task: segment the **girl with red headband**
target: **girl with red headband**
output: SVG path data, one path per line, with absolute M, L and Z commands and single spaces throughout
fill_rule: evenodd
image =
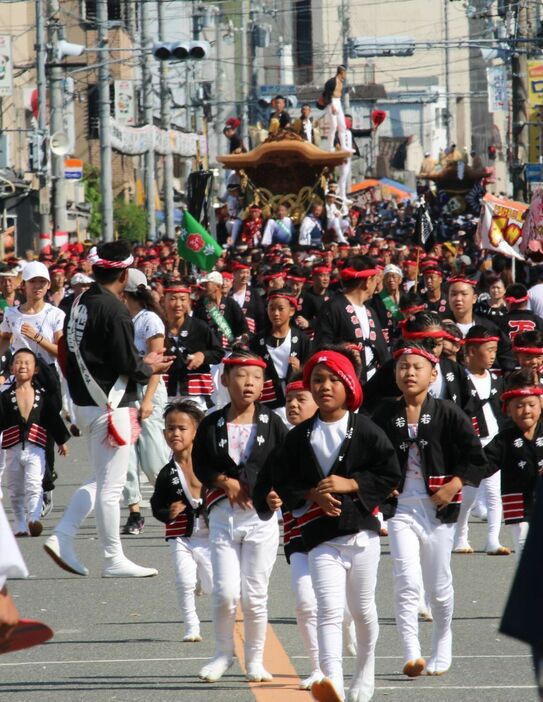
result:
M 501 410 L 500 397 L 503 390 L 503 379 L 490 371 L 494 364 L 500 338 L 483 326 L 476 325 L 471 328 L 465 338 L 465 363 L 471 397 L 465 409 L 484 448 L 489 444 L 499 431 L 504 420 Z M 500 472 L 482 480 L 479 490 L 487 511 L 488 527 L 486 549 L 487 555 L 510 555 L 510 550 L 500 544 L 499 538 L 502 515 L 500 492 Z M 454 551 L 458 553 L 471 554 L 473 550 L 468 540 L 468 520 L 477 496 L 477 489 L 469 487 L 465 490 L 456 530 Z
M 517 558 L 521 554 L 535 506 L 535 491 L 539 475 L 543 472 L 543 425 L 541 421 L 543 388 L 530 370 L 522 369 L 512 373 L 507 382 L 507 389 L 501 396 L 504 411 L 514 423 L 501 430 L 485 449 L 486 456 L 491 470 L 501 474 L 501 496 L 505 522 L 510 528 L 516 548 Z
M 402 394 L 400 399 L 384 400 L 373 416 L 374 421 L 383 429 L 396 450 L 402 473 L 398 488 L 391 495 L 386 507 L 394 515 L 387 521 L 394 571 L 396 620 L 404 651 L 404 674 L 412 678 L 424 674 L 439 675 L 449 670 L 452 658 L 452 623 L 454 596 L 450 561 L 454 535 L 454 523 L 458 516 L 464 484 L 478 485 L 486 470 L 486 461 L 481 447 L 466 415 L 453 402 L 433 398 L 428 391 L 436 375 L 437 360 L 428 341 L 403 341 L 394 353 L 396 382 Z M 430 602 L 433 619 L 432 648 L 428 662 L 423 658 L 418 633 L 418 611 L 421 587 L 421 565 L 424 589 Z
M 309 354 L 310 343 L 306 335 L 291 324 L 297 308 L 297 301 L 290 290 L 286 288 L 281 290 L 275 291 L 268 295 L 267 313 L 271 329 L 267 332 L 263 332 L 251 339 L 250 348 L 266 362 L 266 376 L 262 396 L 260 401 L 276 411 L 283 420 L 285 420 L 285 388 L 292 375 L 300 370 L 301 366 L 306 360 Z
M 362 403 L 362 391 L 351 356 L 346 350 L 325 350 L 315 353 L 304 366 L 303 385 L 310 389 L 319 412 L 292 429 L 284 442 L 274 475 L 274 484 L 285 505 L 297 518 L 308 553 L 309 568 L 317 602 L 317 626 L 320 667 L 326 678 L 312 686 L 315 699 L 339 702 L 345 699 L 343 674 L 342 625 L 346 602 L 356 625 L 358 653 L 354 674 L 347 697 L 352 702 L 371 700 L 374 688 L 375 648 L 379 630 L 375 602 L 375 588 L 380 551 L 379 522 L 374 514 L 378 506 L 399 482 L 399 469 L 393 448 L 384 434 L 365 416 L 355 413 Z
M 230 395 L 230 403 L 205 418 L 198 428 L 192 454 L 194 473 L 207 489 L 206 506 L 209 516 L 211 555 L 213 570 L 213 619 L 215 634 L 215 655 L 198 673 L 205 682 L 217 682 L 233 663 L 234 651 L 233 637 L 237 604 L 241 604 L 245 625 L 245 664 L 248 681 L 270 681 L 273 676 L 263 667 L 263 654 L 267 625 L 267 595 L 269 579 L 277 554 L 279 534 L 276 511 L 264 521 L 259 518 L 251 500 L 258 475 L 271 453 L 283 440 L 287 430 L 280 418 L 264 405 L 258 403 L 264 384 L 265 361 L 245 351 L 236 351 L 224 361 L 224 372 L 220 380 Z

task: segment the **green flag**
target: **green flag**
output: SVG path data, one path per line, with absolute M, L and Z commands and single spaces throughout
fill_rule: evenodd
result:
M 181 231 L 178 241 L 178 254 L 184 259 L 194 264 L 204 271 L 211 271 L 222 252 L 222 248 L 205 229 L 189 212 L 185 210 L 183 216 L 181 227 Z

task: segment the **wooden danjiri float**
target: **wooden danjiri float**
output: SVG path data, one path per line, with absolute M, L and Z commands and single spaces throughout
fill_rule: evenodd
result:
M 236 171 L 240 176 L 242 190 L 250 195 L 246 200 L 272 212 L 281 204 L 287 204 L 294 222 L 300 222 L 315 199 L 323 199 L 326 177 L 334 168 L 343 164 L 353 155 L 347 151 L 325 151 L 306 141 L 292 130 L 284 129 L 269 135 L 260 145 L 248 152 L 219 156 L 217 160 L 226 168 Z

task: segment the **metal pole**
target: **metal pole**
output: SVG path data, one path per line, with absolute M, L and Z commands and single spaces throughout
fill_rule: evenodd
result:
M 100 177 L 102 225 L 102 236 L 105 241 L 113 241 L 114 237 L 113 210 L 112 154 L 111 145 L 110 116 L 110 84 L 108 52 L 104 50 L 98 71 L 99 132 L 100 143 L 101 172 Z M 96 7 L 96 17 L 99 48 L 107 47 L 108 37 L 108 5 L 107 0 L 97 0 Z
M 215 121 L 216 151 L 216 155 L 220 155 L 222 147 L 222 129 L 224 126 L 223 88 L 224 70 L 222 64 L 222 43 L 221 20 L 221 15 L 219 10 L 219 14 L 216 19 L 215 38 L 216 66 L 216 97 L 217 107 Z
M 36 61 L 38 104 L 38 130 L 42 138 L 45 138 L 47 129 L 46 98 L 46 69 L 45 71 L 46 57 L 45 14 L 43 0 L 36 0 L 35 4 L 36 24 Z M 42 235 L 49 234 L 50 230 L 49 213 L 49 207 L 46 212 L 41 210 L 41 203 L 44 198 L 40 197 L 39 234 Z M 47 165 L 45 171 L 39 173 L 39 179 L 40 193 L 43 189 L 48 188 L 47 175 Z
M 174 235 L 173 162 L 173 157 L 169 141 L 168 146 L 164 159 L 163 188 L 163 197 L 165 216 L 165 231 L 167 237 L 173 239 Z M 163 61 L 160 64 L 160 90 L 161 124 L 162 129 L 169 131 L 171 124 L 171 93 L 167 82 L 168 68 L 167 63 Z M 158 25 L 160 41 L 165 41 L 165 24 L 164 11 L 166 0 L 158 0 Z
M 513 155 L 512 169 L 513 195 L 516 200 L 524 200 L 526 195 L 526 184 L 524 174 L 524 166 L 528 160 L 529 150 L 528 101 L 527 68 L 527 57 L 525 53 L 519 54 L 513 52 L 511 64 L 512 72 L 512 93 L 513 113 L 512 117 Z M 528 36 L 529 27 L 528 18 L 528 6 L 526 2 L 513 4 L 510 0 L 510 5 L 516 14 L 517 26 L 517 33 L 520 38 Z
M 141 7 L 141 31 L 143 54 L 142 70 L 144 115 L 144 121 L 153 134 L 154 128 L 153 105 L 153 79 L 152 64 L 153 60 L 151 50 L 152 45 L 151 26 L 150 8 L 152 0 L 142 0 Z M 145 172 L 144 177 L 147 215 L 147 237 L 154 240 L 156 236 L 155 197 L 155 164 L 154 141 L 151 138 L 150 147 L 145 154 Z
M 49 40 L 56 63 L 51 67 L 49 75 L 50 95 L 50 128 L 51 134 L 62 133 L 64 129 L 63 110 L 63 70 L 56 59 L 58 42 L 61 40 L 60 8 L 59 0 L 49 0 L 48 12 L 49 22 Z M 65 154 L 56 154 L 51 151 L 51 169 L 53 181 L 53 233 L 67 231 L 66 195 L 65 189 L 64 170 Z

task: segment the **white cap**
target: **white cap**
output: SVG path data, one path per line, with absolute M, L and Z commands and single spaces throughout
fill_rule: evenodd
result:
M 394 264 L 389 264 L 385 266 L 383 273 L 385 277 L 388 274 L 393 274 L 398 275 L 402 280 L 403 278 L 403 273 L 401 269 L 397 266 Z
M 209 283 L 214 283 L 219 285 L 223 285 L 223 278 L 221 273 L 217 271 L 212 271 L 208 273 L 199 281 L 201 284 L 211 282 Z
M 79 272 L 72 276 L 70 281 L 70 285 L 89 285 L 94 282 L 92 278 L 83 273 Z
M 50 282 L 50 277 L 48 268 L 42 262 L 36 261 L 32 261 L 25 266 L 22 275 L 22 280 L 25 282 L 29 281 L 35 278 L 43 278 Z
M 137 269 L 133 268 L 128 268 L 128 280 L 124 290 L 126 292 L 137 293 L 139 286 L 143 286 L 148 287 L 148 282 L 146 277 L 143 272 Z

